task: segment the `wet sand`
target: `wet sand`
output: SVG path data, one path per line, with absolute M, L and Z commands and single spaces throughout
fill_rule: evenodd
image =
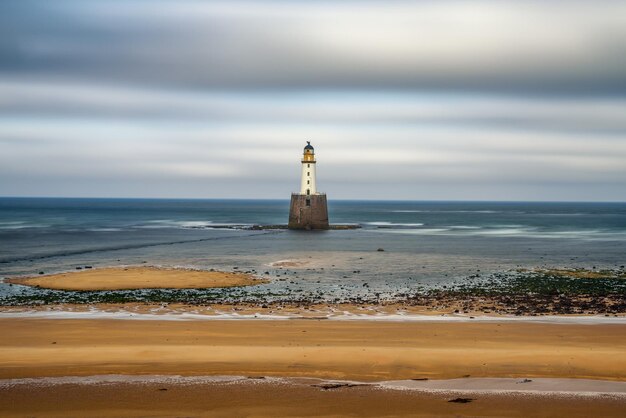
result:
M 328 303 L 311 304 L 294 302 L 290 303 L 279 302 L 259 304 L 255 303 L 245 303 L 227 304 L 223 303 L 194 305 L 168 302 L 71 304 L 54 304 L 10 306 L 0 306 L 0 317 L 28 318 L 145 319 L 184 320 L 197 319 L 266 319 L 279 320 L 304 318 L 309 319 L 358 320 L 388 322 L 427 321 L 447 321 L 470 322 L 489 321 L 575 323 L 614 323 L 626 325 L 626 317 L 624 313 L 609 315 L 577 314 L 555 315 L 507 315 L 496 312 L 475 310 L 462 312 L 453 305 L 442 306 L 434 299 L 430 304 L 412 305 L 397 302 L 380 304 Z
M 267 280 L 259 279 L 250 274 L 237 272 L 206 271 L 183 269 L 147 267 L 117 267 L 113 268 L 92 269 L 75 272 L 20 278 L 6 279 L 4 282 L 58 290 L 81 290 L 85 291 L 106 290 L 123 290 L 157 288 L 161 289 L 168 288 L 177 289 L 230 287 L 249 286 L 267 283 Z
M 81 417 L 90 416 L 113 417 L 170 417 L 174 416 L 195 417 L 285 417 L 289 416 L 312 417 L 360 416 L 369 417 L 392 417 L 401 416 L 424 417 L 595 417 L 621 417 L 626 406 L 626 398 L 608 395 L 578 396 L 529 393 L 457 393 L 383 389 L 375 386 L 357 386 L 326 389 L 309 380 L 285 382 L 268 379 L 241 379 L 223 382 L 199 382 L 158 380 L 143 382 L 114 382 L 85 384 L 71 383 L 41 383 L 19 384 L 0 387 L 0 411 L 3 417 Z M 459 398 L 471 400 L 467 403 L 449 402 Z
M 309 319 L 274 321 L 237 320 L 185 321 L 81 319 L 41 319 L 1 318 L 0 334 L 11 337 L 0 339 L 0 378 L 110 374 L 249 375 L 295 377 L 310 377 L 372 381 L 422 378 L 441 379 L 465 377 L 550 377 L 581 378 L 626 381 L 626 324 L 603 324 L 489 323 L 332 321 Z

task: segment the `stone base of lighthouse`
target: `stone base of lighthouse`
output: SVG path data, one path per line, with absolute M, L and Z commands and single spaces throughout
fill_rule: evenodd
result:
M 327 199 L 325 194 L 306 195 L 307 194 L 292 194 L 291 199 L 288 229 L 313 230 L 324 230 L 329 229 L 329 225 L 327 203 Z

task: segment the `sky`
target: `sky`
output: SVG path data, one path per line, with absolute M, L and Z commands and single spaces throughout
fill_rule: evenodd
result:
M 0 196 L 220 198 L 286 198 L 299 188 L 301 150 L 308 140 L 316 147 L 318 189 L 334 199 L 626 201 L 626 2 L 605 0 L 503 1 L 321 1 L 3 0 L 0 4 Z

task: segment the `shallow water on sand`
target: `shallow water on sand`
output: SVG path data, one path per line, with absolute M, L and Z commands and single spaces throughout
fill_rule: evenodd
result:
M 0 277 L 74 270 L 78 267 L 145 264 L 228 270 L 254 270 L 260 275 L 274 279 L 272 283 L 249 288 L 242 292 L 261 293 L 318 294 L 328 298 L 379 293 L 383 297 L 393 297 L 421 286 L 443 285 L 464 280 L 476 273 L 482 275 L 517 268 L 558 267 L 613 268 L 626 264 L 626 203 L 549 203 L 329 201 L 330 223 L 363 225 L 361 230 L 303 232 L 280 230 L 250 231 L 245 226 L 285 224 L 288 216 L 288 201 L 115 199 L 35 199 L 0 198 Z M 35 291 L 0 283 L 0 294 Z

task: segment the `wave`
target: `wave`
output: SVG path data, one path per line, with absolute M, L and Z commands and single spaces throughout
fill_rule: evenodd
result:
M 396 223 L 384 221 L 376 221 L 374 222 L 367 222 L 366 224 L 368 225 L 386 227 L 402 226 L 405 227 L 416 227 L 425 225 L 422 223 Z
M 482 227 L 481 226 L 477 226 L 459 225 L 451 225 L 453 226 L 449 226 L 449 228 L 454 229 L 473 230 L 482 229 Z
M 60 257 L 89 254 L 94 253 L 145 248 L 161 246 L 194 243 L 209 241 L 229 239 L 238 239 L 244 237 L 252 237 L 260 235 L 274 234 L 284 232 L 280 230 L 271 230 L 273 231 L 253 232 L 243 235 L 236 234 L 236 236 L 231 235 L 227 236 L 213 237 L 188 240 L 183 240 L 149 243 L 143 243 L 123 245 L 115 245 L 76 250 L 53 252 L 42 254 L 22 257 L 6 258 L 0 258 L 0 264 L 4 264 L 21 261 L 30 260 L 39 260 Z
M 502 227 L 498 228 L 488 227 L 451 227 L 412 228 L 398 229 L 385 229 L 377 230 L 377 232 L 416 235 L 464 236 L 505 237 L 520 237 L 546 239 L 568 239 L 591 240 L 609 240 L 626 241 L 626 231 L 619 231 L 592 229 L 583 230 L 549 231 L 531 227 Z
M 392 210 L 389 212 L 398 213 L 479 213 L 486 214 L 503 213 L 507 213 L 506 211 L 486 210 Z
M 421 228 L 419 229 L 401 229 L 393 230 L 393 229 L 381 231 L 381 232 L 394 233 L 404 234 L 425 235 L 434 235 L 441 234 L 452 230 L 448 228 Z
M 209 229 L 224 228 L 239 229 L 249 227 L 253 225 L 252 223 L 217 223 L 209 220 L 201 221 L 175 220 L 166 219 L 161 220 L 152 220 L 145 223 L 133 226 L 134 228 L 147 229 L 162 229 L 167 228 L 190 229 Z
M 31 228 L 43 228 L 51 226 L 47 224 L 35 223 L 30 223 L 26 221 L 5 221 L 0 223 L 0 230 L 15 230 Z

